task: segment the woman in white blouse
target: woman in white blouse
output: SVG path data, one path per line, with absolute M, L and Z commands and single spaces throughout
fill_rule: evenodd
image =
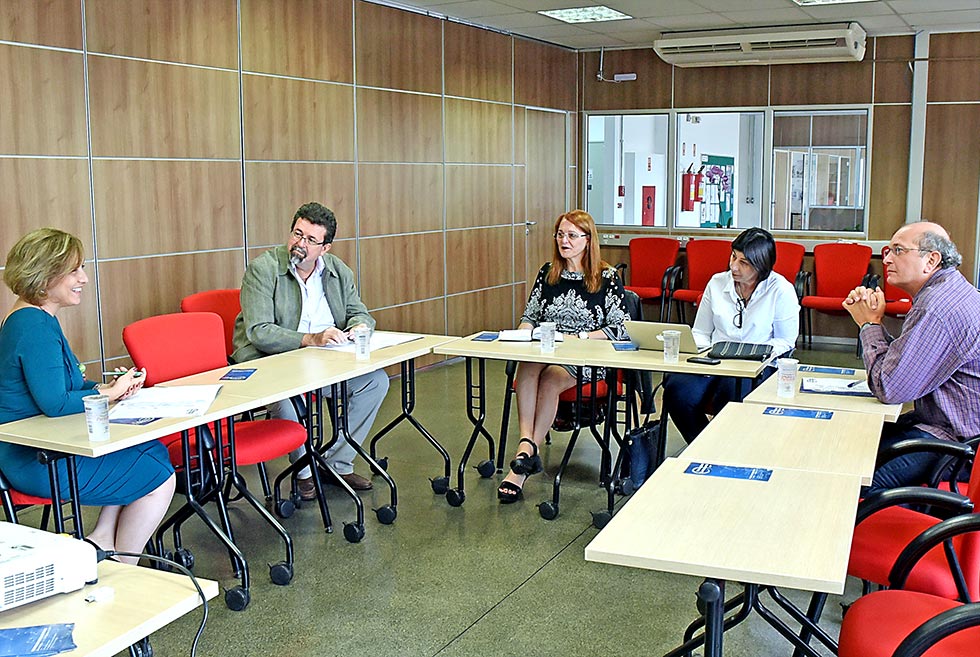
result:
M 780 275 L 772 271 L 776 256 L 774 239 L 770 233 L 760 228 L 751 228 L 744 231 L 733 241 L 728 270 L 713 276 L 709 281 L 697 310 L 693 333 L 699 348 L 706 349 L 716 342 L 729 341 L 772 345 L 773 353 L 782 354 L 792 351 L 799 333 L 799 304 L 793 285 Z M 715 413 L 737 396 L 735 378 L 705 375 L 673 374 L 665 382 L 664 403 L 669 415 L 686 441 L 690 443 L 709 422 L 705 410 L 709 406 Z M 769 376 L 773 371 L 768 368 L 761 377 Z

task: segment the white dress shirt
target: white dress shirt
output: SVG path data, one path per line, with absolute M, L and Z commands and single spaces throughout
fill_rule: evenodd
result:
M 296 330 L 303 333 L 318 333 L 324 330 L 335 326 L 335 320 L 325 297 L 322 279 L 324 268 L 322 258 L 317 258 L 314 270 L 305 282 L 294 266 L 290 265 L 289 269 L 298 282 L 302 295 L 302 311 L 300 321 Z
M 699 349 L 705 349 L 718 342 L 729 341 L 772 345 L 775 354 L 782 354 L 794 348 L 799 332 L 799 305 L 794 286 L 776 272 L 772 272 L 767 279 L 759 282 L 743 311 L 741 329 L 735 326 L 734 319 L 738 313 L 738 299 L 733 278 L 729 270 L 715 275 L 710 279 L 698 308 L 693 329 L 694 337 Z

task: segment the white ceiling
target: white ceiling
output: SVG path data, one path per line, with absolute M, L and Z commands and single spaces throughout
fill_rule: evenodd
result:
M 803 8 L 788 0 L 595 0 L 379 0 L 385 4 L 415 9 L 439 17 L 446 17 L 516 35 L 521 35 L 575 49 L 615 48 L 649 46 L 664 32 L 760 26 L 789 25 L 858 21 L 870 35 L 912 34 L 921 31 L 980 31 L 980 0 L 884 0 Z M 599 23 L 569 24 L 535 13 L 540 10 L 590 6 L 602 4 L 634 17 L 633 19 Z

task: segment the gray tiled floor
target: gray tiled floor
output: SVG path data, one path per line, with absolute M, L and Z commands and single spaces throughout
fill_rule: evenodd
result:
M 219 598 L 214 601 L 198 654 L 214 657 L 262 655 L 428 656 L 459 657 L 515 654 L 535 656 L 661 655 L 678 644 L 685 627 L 696 615 L 694 600 L 697 578 L 589 563 L 582 558 L 585 545 L 595 534 L 588 511 L 602 508 L 604 499 L 596 481 L 597 447 L 584 435 L 562 485 L 561 515 L 551 523 L 540 518 L 534 505 L 550 496 L 550 477 L 561 457 L 568 434 L 557 434 L 554 445 L 545 449 L 546 473 L 527 482 L 525 502 L 501 507 L 494 498 L 498 476 L 482 481 L 474 470 L 467 477 L 467 502 L 455 509 L 432 492 L 427 478 L 441 474 L 438 455 L 405 424 L 381 443 L 400 491 L 397 522 L 383 527 L 369 510 L 365 538 L 357 545 L 343 540 L 340 522 L 353 519 L 353 506 L 332 489 L 329 497 L 336 530 L 326 535 L 315 507 L 307 504 L 284 523 L 296 543 L 295 577 L 290 587 L 273 586 L 265 565 L 282 559 L 281 544 L 250 510 L 236 503 L 232 520 L 253 572 L 252 602 L 244 612 L 229 612 Z M 456 464 L 470 431 L 463 409 L 464 368 L 461 362 L 428 369 L 417 376 L 419 396 L 417 415 L 448 449 Z M 791 655 L 791 647 L 758 619 L 753 618 L 725 636 L 726 656 Z M 227 557 L 197 521 L 189 522 L 183 540 L 196 553 L 195 573 L 233 585 Z M 194 612 L 152 636 L 156 657 L 187 655 L 201 615 Z M 852 351 L 797 352 L 803 362 L 860 366 Z M 489 364 L 491 432 L 499 419 L 503 373 L 500 364 Z M 380 417 L 394 417 L 399 403 L 395 383 Z M 381 486 L 362 498 L 371 509 L 387 502 Z M 825 624 L 834 633 L 840 614 L 832 597 Z M 670 454 L 683 445 L 671 429 Z M 808 596 L 793 592 L 794 598 L 803 604 Z M 27 512 L 25 521 L 36 521 L 35 513 Z M 848 590 L 852 599 L 857 589 L 852 581 Z

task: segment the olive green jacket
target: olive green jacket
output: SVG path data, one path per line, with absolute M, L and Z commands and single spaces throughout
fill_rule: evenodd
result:
M 241 290 L 242 311 L 237 318 L 233 338 L 234 352 L 231 359 L 239 363 L 267 355 L 300 349 L 304 333 L 298 331 L 302 310 L 302 293 L 298 282 L 289 269 L 288 251 L 284 244 L 259 255 L 248 267 L 243 278 Z M 375 322 L 357 293 L 353 272 L 342 260 L 328 253 L 323 256 L 324 268 L 322 278 L 325 297 L 337 327 L 345 330 L 362 323 L 374 328 Z

